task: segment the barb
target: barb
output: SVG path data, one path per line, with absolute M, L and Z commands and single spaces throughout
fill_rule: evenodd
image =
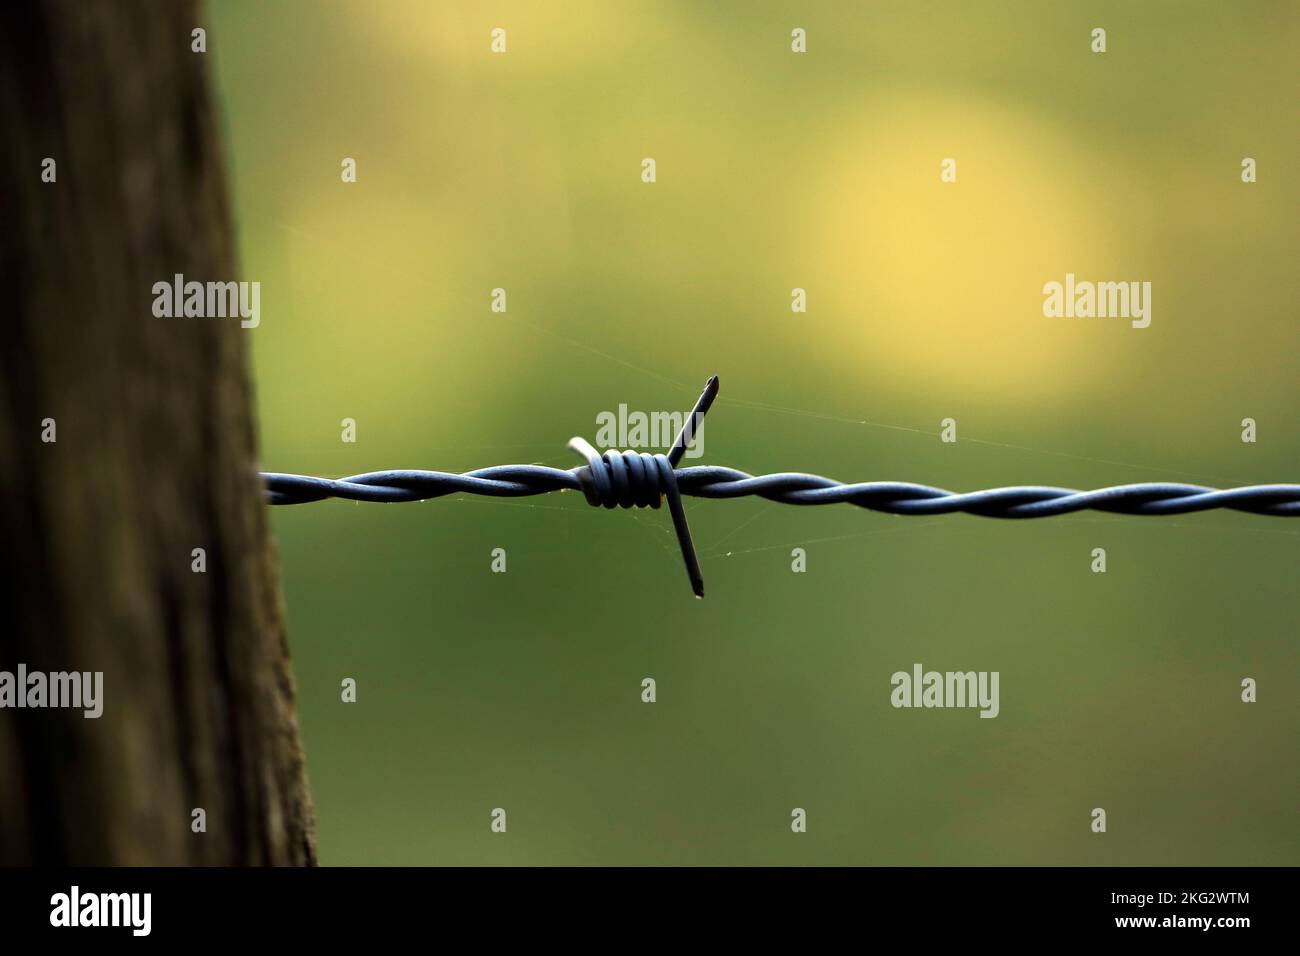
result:
M 580 437 L 572 438 L 568 446 L 586 459 L 588 464 L 567 470 L 537 465 L 500 465 L 459 474 L 414 470 L 381 471 L 334 479 L 275 473 L 262 473 L 270 505 L 302 504 L 331 498 L 388 503 L 427 500 L 458 493 L 495 497 L 522 497 L 580 489 L 589 504 L 608 508 L 659 507 L 666 498 L 695 596 L 703 597 L 703 581 L 681 500 L 682 496 L 716 499 L 754 496 L 790 505 L 850 504 L 869 510 L 898 515 L 934 515 L 960 513 L 1011 519 L 1050 517 L 1086 510 L 1141 516 L 1178 515 L 1219 508 L 1275 517 L 1300 517 L 1300 484 L 1271 484 L 1222 489 L 1179 483 L 1143 483 L 1114 486 L 1088 491 L 1042 486 L 1016 486 L 961 493 L 914 483 L 879 481 L 846 484 L 826 477 L 794 472 L 755 475 L 724 466 L 676 467 L 720 390 L 717 376 L 711 377 L 667 455 L 614 450 L 601 453 Z

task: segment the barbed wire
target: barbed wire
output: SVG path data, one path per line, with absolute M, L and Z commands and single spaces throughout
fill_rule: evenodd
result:
M 804 506 L 846 504 L 894 515 L 936 515 L 958 513 L 1009 519 L 1052 517 L 1087 510 L 1139 516 L 1179 515 L 1220 508 L 1276 517 L 1300 517 L 1300 484 L 1271 484 L 1222 489 L 1179 483 L 1137 483 L 1086 491 L 1046 486 L 1015 486 L 960 493 L 916 483 L 891 481 L 844 483 L 823 476 L 793 472 L 754 475 L 725 466 L 676 467 L 718 392 L 719 380 L 711 378 L 667 454 L 621 451 L 599 452 L 579 436 L 570 440 L 569 447 L 584 457 L 588 463 L 568 470 L 538 465 L 498 465 L 459 474 L 417 470 L 378 471 L 337 479 L 277 473 L 261 474 L 271 505 L 302 504 L 331 498 L 386 503 L 422 501 L 458 493 L 494 497 L 523 497 L 580 489 L 589 504 L 609 508 L 658 507 L 667 500 L 694 593 L 703 597 L 703 583 L 681 502 L 682 496 L 716 499 L 756 496 L 779 503 Z

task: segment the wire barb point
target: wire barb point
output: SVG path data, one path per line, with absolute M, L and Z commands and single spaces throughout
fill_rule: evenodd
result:
M 612 450 L 601 453 L 579 435 L 571 439 L 568 447 L 587 459 L 587 466 L 578 469 L 577 477 L 589 505 L 609 507 L 659 507 L 666 497 L 679 546 L 693 592 L 698 599 L 704 595 L 703 579 L 681 498 L 677 477 L 676 465 L 698 431 L 719 390 L 719 380 L 716 375 L 710 378 L 691 412 L 687 416 L 667 455 Z

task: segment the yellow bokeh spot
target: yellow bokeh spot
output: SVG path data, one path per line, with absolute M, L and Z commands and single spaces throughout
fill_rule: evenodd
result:
M 1117 237 L 1107 234 L 1092 201 L 1077 137 L 1043 119 L 968 99 L 892 94 L 865 101 L 853 116 L 858 124 L 829 155 L 830 168 L 815 179 L 826 191 L 810 204 L 803 235 L 825 285 L 817 291 L 834 319 L 826 326 L 836 351 L 881 373 L 923 388 L 932 379 L 998 393 L 1046 396 L 1067 394 L 1088 371 L 1089 358 L 1113 349 L 1120 326 L 1102 328 L 1043 317 L 1043 283 L 1113 262 Z M 943 159 L 956 160 L 956 182 L 941 181 Z

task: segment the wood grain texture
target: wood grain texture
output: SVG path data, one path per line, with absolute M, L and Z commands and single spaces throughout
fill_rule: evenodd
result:
M 200 281 L 238 279 L 208 55 L 191 53 L 190 31 L 204 20 L 192 4 L 50 0 L 5 5 L 0 13 L 0 273 L 7 295 L 0 354 L 0 518 L 11 594 L 0 627 L 0 667 L 104 672 L 104 716 L 86 720 L 78 710 L 0 710 L 0 863 L 143 864 L 314 864 L 312 820 L 276 568 L 258 477 L 247 356 L 250 335 L 235 318 L 156 318 L 151 285 L 179 273 Z M 57 160 L 57 183 L 41 183 L 41 161 Z M 207 833 L 191 832 L 191 809 L 207 812 Z M 41 421 L 56 420 L 57 443 L 41 442 Z M 191 571 L 191 551 L 206 549 L 207 573 Z

